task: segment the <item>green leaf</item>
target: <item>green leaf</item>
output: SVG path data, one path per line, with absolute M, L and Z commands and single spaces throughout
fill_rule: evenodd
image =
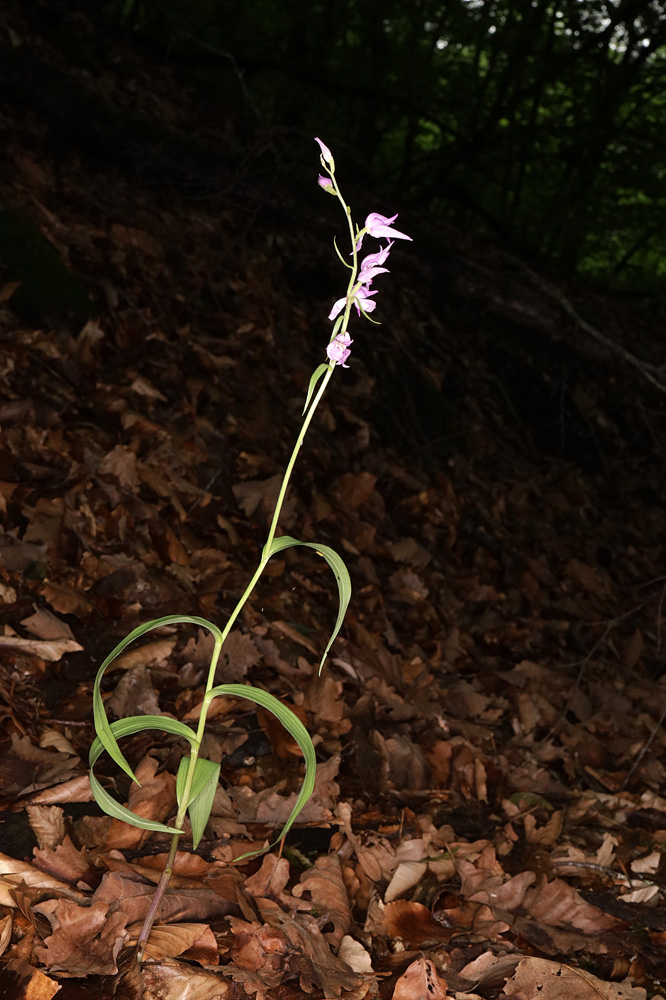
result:
M 305 414 L 317 384 L 321 378 L 328 370 L 330 366 L 328 363 L 323 363 L 317 367 L 317 368 L 312 375 L 309 384 L 306 401 L 302 413 Z
M 220 772 L 220 764 L 200 758 L 196 761 L 194 775 L 187 804 L 192 828 L 193 849 L 196 849 L 204 833 L 212 808 Z M 191 758 L 189 756 L 181 759 L 177 779 L 177 797 L 179 805 L 182 805 L 185 789 L 186 780 Z
M 346 565 L 340 556 L 329 546 L 308 542 L 302 542 L 289 536 L 281 536 L 273 539 L 268 553 L 264 548 L 264 557 L 268 557 L 289 547 L 302 545 L 313 549 L 327 561 L 335 576 L 338 587 L 339 603 L 339 610 L 335 625 L 320 662 L 319 673 L 321 671 L 331 646 L 341 627 L 351 596 L 351 581 Z
M 244 698 L 262 706 L 273 713 L 297 742 L 305 758 L 306 771 L 301 788 L 295 804 L 279 836 L 267 849 L 274 847 L 287 833 L 310 797 L 314 788 L 316 769 L 316 757 L 313 743 L 305 726 L 294 713 L 274 696 L 260 689 L 240 684 L 224 684 L 213 688 L 205 697 L 205 703 L 209 703 L 215 696 L 222 695 Z M 238 861 L 262 853 L 261 851 L 251 851 L 234 860 Z
M 139 626 L 127 635 L 112 651 L 101 664 L 95 679 L 93 693 L 93 702 L 94 724 L 98 738 L 111 757 L 132 780 L 139 783 L 121 751 L 115 738 L 113 726 L 108 721 L 101 694 L 101 681 L 105 670 L 125 649 L 133 641 L 150 630 L 167 625 L 181 623 L 190 623 L 198 625 L 210 631 L 214 636 L 219 648 L 222 643 L 222 633 L 215 625 L 202 618 L 184 615 L 170 615 L 149 622 Z
M 346 268 L 353 270 L 353 265 L 346 261 L 342 255 L 337 245 L 337 241 L 334 235 L 334 247 L 337 255 L 340 260 Z
M 182 831 L 157 822 L 145 819 L 119 803 L 105 790 L 94 775 L 93 767 L 101 754 L 107 747 L 99 737 L 94 740 L 89 753 L 90 783 L 95 800 L 102 810 L 111 816 L 141 829 L 172 834 L 182 833 Z M 108 727 L 114 742 L 120 737 L 151 729 L 156 729 L 183 737 L 188 740 L 192 747 L 196 747 L 196 738 L 194 732 L 183 723 L 165 716 L 134 716 L 114 722 Z

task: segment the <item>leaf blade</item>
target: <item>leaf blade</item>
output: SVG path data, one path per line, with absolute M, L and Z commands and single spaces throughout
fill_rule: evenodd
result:
M 329 546 L 312 542 L 302 542 L 290 536 L 282 536 L 273 539 L 267 555 L 268 557 L 289 547 L 301 545 L 312 549 L 324 558 L 333 572 L 337 582 L 338 590 L 339 608 L 336 622 L 320 662 L 319 670 L 320 674 L 330 649 L 341 628 L 350 599 L 352 590 L 350 576 L 345 563 L 335 550 Z
M 316 772 L 316 757 L 314 745 L 307 729 L 295 713 L 271 694 L 258 688 L 237 684 L 222 684 L 212 689 L 206 698 L 211 699 L 219 695 L 227 695 L 246 699 L 260 705 L 273 713 L 297 742 L 305 758 L 306 771 L 297 799 L 291 812 L 278 837 L 267 849 L 270 849 L 280 842 L 289 830 L 310 797 L 314 788 Z M 251 851 L 234 860 L 237 861 L 257 855 L 263 851 Z
M 123 638 L 103 661 L 96 675 L 93 690 L 93 713 L 95 730 L 104 747 L 115 762 L 132 780 L 138 784 L 136 777 L 123 754 L 113 734 L 113 726 L 108 721 L 101 694 L 101 681 L 106 669 L 125 649 L 132 641 L 151 630 L 169 624 L 187 623 L 196 624 L 210 631 L 221 646 L 221 631 L 213 624 L 205 619 L 194 616 L 182 615 L 169 615 L 140 625 Z
M 119 803 L 104 789 L 94 774 L 94 765 L 106 747 L 98 736 L 90 747 L 89 758 L 90 771 L 89 779 L 94 799 L 106 814 L 141 829 L 178 835 L 184 831 L 154 821 L 148 820 Z M 193 747 L 197 745 L 194 732 L 184 724 L 168 717 L 158 716 L 134 716 L 113 722 L 110 727 L 114 739 L 150 729 L 158 729 L 187 739 Z
M 304 415 L 309 405 L 316 387 L 322 377 L 331 366 L 327 363 L 322 363 L 314 371 L 310 379 L 305 404 L 302 413 Z

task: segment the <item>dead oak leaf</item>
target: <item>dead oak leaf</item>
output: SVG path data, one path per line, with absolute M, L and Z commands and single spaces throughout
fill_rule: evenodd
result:
M 268 854 L 263 857 L 261 867 L 256 873 L 245 880 L 244 889 L 257 900 L 268 898 L 276 901 L 289 910 L 294 907 L 294 901 L 290 895 L 284 892 L 290 877 L 290 869 L 289 862 L 284 858 L 279 858 L 273 854 Z
M 37 956 L 49 971 L 65 973 L 72 976 L 99 975 L 115 975 L 118 970 L 116 961 L 126 936 L 125 928 L 127 916 L 120 912 L 110 913 L 108 904 L 99 900 L 86 908 L 66 899 L 51 899 L 35 905 L 34 909 L 48 919 L 51 924 L 53 933 L 44 940 L 44 944 L 36 947 Z
M 395 985 L 392 1000 L 421 1000 L 426 997 L 430 1000 L 448 1000 L 447 982 L 439 976 L 435 967 L 431 960 L 421 957 L 412 963 L 398 980 Z
M 160 963 L 150 963 L 141 970 L 141 994 L 142 1000 L 225 1000 L 237 994 L 234 984 L 216 974 L 193 969 L 185 963 L 174 960 L 167 960 Z
M 117 480 L 120 486 L 132 492 L 137 491 L 139 484 L 139 479 L 136 454 L 125 445 L 117 445 L 103 457 L 98 468 L 98 474 L 105 476 L 109 476 Z
M 501 996 L 513 996 L 517 998 L 538 996 L 540 1000 L 560 1000 L 565 997 L 569 1000 L 646 1000 L 646 991 L 628 984 L 603 981 L 582 969 L 535 957 L 527 957 L 520 961 L 514 975 L 506 983 Z M 652 1000 L 662 1000 L 658 996 Z
M 11 748 L 0 755 L 0 790 L 5 796 L 14 797 L 49 787 L 70 778 L 72 772 L 79 764 L 78 758 L 58 751 L 47 750 L 34 746 L 29 736 L 20 737 L 14 732 L 11 738 Z
M 138 765 L 135 773 L 142 787 L 133 784 L 129 793 L 128 808 L 146 820 L 163 822 L 176 805 L 176 778 L 167 771 L 157 774 L 159 763 L 147 754 Z M 105 845 L 107 849 L 118 849 L 137 848 L 149 832 L 131 826 L 123 821 L 114 819 L 109 829 Z
M 75 638 L 69 626 L 55 615 L 45 609 L 34 606 L 35 610 L 32 615 L 21 620 L 21 625 L 40 640 L 56 640 L 67 639 L 74 640 Z
M 158 916 L 162 922 L 179 921 L 201 922 L 237 911 L 235 897 L 231 899 L 225 898 L 214 889 L 204 886 L 193 888 L 169 888 L 163 897 Z M 144 920 L 155 891 L 155 885 L 136 881 L 136 875 L 125 877 L 119 872 L 111 872 L 104 875 L 92 898 L 93 902 L 101 901 L 126 914 L 128 923 L 132 924 Z
M 100 873 L 92 864 L 88 857 L 86 847 L 77 849 L 69 836 L 65 835 L 63 841 L 53 849 L 47 848 L 34 848 L 34 866 L 39 869 L 71 885 L 84 888 L 97 886 L 100 878 Z
M 587 935 L 593 935 L 618 927 L 621 922 L 583 900 L 578 891 L 561 879 L 555 879 L 550 882 L 545 882 L 526 893 L 522 904 L 527 913 L 534 919 L 548 925 L 555 926 L 573 927 Z
M 177 923 L 173 924 L 157 924 L 153 926 L 145 951 L 146 956 L 153 960 L 160 961 L 165 958 L 174 958 L 191 952 L 200 956 L 195 959 L 201 964 L 219 964 L 219 953 L 215 937 L 209 925 L 201 923 Z M 130 944 L 136 944 L 143 925 L 139 922 L 127 928 Z
M 319 915 L 318 923 L 324 936 L 336 952 L 342 939 L 349 929 L 351 921 L 351 907 L 346 887 L 343 878 L 341 865 L 337 853 L 317 858 L 314 867 L 307 869 L 301 876 L 300 883 L 294 886 L 292 892 L 294 896 L 302 898 L 305 892 L 309 895 Z M 333 924 L 333 930 L 326 932 L 325 927 Z
M 354 972 L 347 964 L 334 955 L 316 926 L 301 919 L 275 914 L 279 926 L 262 925 L 256 922 L 251 923 L 231 918 L 230 925 L 236 942 L 232 951 L 233 964 L 230 968 L 232 977 L 243 984 L 247 990 L 256 991 L 258 1000 L 266 996 L 266 992 L 297 976 L 302 990 L 309 994 L 316 988 L 323 989 L 325 997 L 339 997 L 342 990 L 352 990 L 362 982 L 362 977 Z
M 71 899 L 78 900 L 85 898 L 82 892 L 73 888 L 65 882 L 42 871 L 36 866 L 0 853 L 0 906 L 16 907 L 16 901 L 12 893 L 14 888 L 26 887 L 42 894 L 46 892 Z
M 137 664 L 123 674 L 106 704 L 107 711 L 111 711 L 119 718 L 131 715 L 160 715 L 160 708 L 157 692 L 153 686 L 151 674 L 145 664 Z

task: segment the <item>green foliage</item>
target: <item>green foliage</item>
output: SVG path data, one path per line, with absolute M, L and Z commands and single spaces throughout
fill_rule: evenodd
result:
M 496 237 L 554 270 L 575 271 L 635 287 L 653 286 L 663 278 L 666 156 L 663 129 L 666 94 L 666 0 L 535 0 L 519 4 L 512 0 L 415 0 L 314 0 L 307 13 L 293 0 L 113 0 L 117 17 L 167 46 L 170 62 L 200 53 L 227 76 L 217 77 L 215 86 L 230 88 L 242 77 L 244 115 L 250 100 L 264 121 L 303 134 L 344 135 L 360 166 L 380 178 L 388 196 L 396 185 L 417 210 Z
M 348 570 L 343 560 L 331 547 L 317 543 L 301 542 L 289 536 L 281 536 L 271 541 L 268 551 L 264 551 L 264 555 L 268 557 L 289 547 L 300 545 L 313 549 L 325 559 L 334 574 L 338 588 L 339 606 L 336 622 L 320 662 L 320 673 L 332 644 L 341 628 L 351 595 L 351 582 Z
M 192 828 L 193 848 L 197 847 L 202 837 L 211 812 L 220 771 L 220 765 L 197 756 L 208 708 L 215 696 L 224 695 L 246 699 L 271 711 L 296 741 L 304 755 L 306 770 L 299 794 L 288 819 L 282 829 L 278 840 L 285 836 L 312 793 L 316 770 L 316 758 L 313 744 L 305 726 L 291 710 L 268 692 L 245 685 L 229 684 L 210 687 L 224 637 L 217 627 L 205 619 L 186 615 L 171 615 L 143 624 L 135 629 L 119 643 L 100 666 L 94 684 L 93 697 L 94 719 L 97 736 L 90 749 L 89 759 L 91 788 L 96 802 L 109 815 L 141 829 L 179 836 L 183 829 L 145 819 L 116 801 L 103 787 L 94 774 L 94 766 L 104 749 L 131 779 L 139 783 L 118 744 L 118 738 L 149 730 L 157 730 L 181 737 L 191 744 L 192 756 L 183 756 L 177 776 L 176 792 L 180 816 L 188 811 Z M 109 724 L 101 695 L 101 682 L 105 670 L 131 642 L 152 629 L 180 623 L 190 623 L 208 629 L 216 640 L 209 675 L 209 684 L 203 703 L 199 728 L 196 735 L 190 727 L 167 716 L 133 716 Z M 337 574 L 348 575 L 343 562 L 328 548 L 326 559 L 333 559 Z M 288 544 L 301 544 L 290 538 Z M 276 546 L 275 552 L 287 546 Z

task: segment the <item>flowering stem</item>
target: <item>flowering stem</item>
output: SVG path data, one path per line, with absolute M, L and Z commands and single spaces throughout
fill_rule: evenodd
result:
M 208 708 L 212 700 L 211 693 L 214 685 L 216 669 L 222 645 L 270 559 L 270 551 L 293 468 L 309 426 L 333 373 L 334 366 L 330 365 L 313 400 L 307 411 L 285 472 L 275 507 L 266 543 L 263 548 L 260 562 L 240 599 L 231 613 L 220 638 L 216 638 L 211 660 L 194 743 L 191 750 L 185 784 L 175 822 L 175 827 L 182 828 L 186 813 L 199 752 L 204 733 Z M 160 878 L 139 936 L 136 953 L 137 961 L 141 961 L 154 923 L 171 877 L 178 846 L 180 834 L 173 834 L 164 870 Z

